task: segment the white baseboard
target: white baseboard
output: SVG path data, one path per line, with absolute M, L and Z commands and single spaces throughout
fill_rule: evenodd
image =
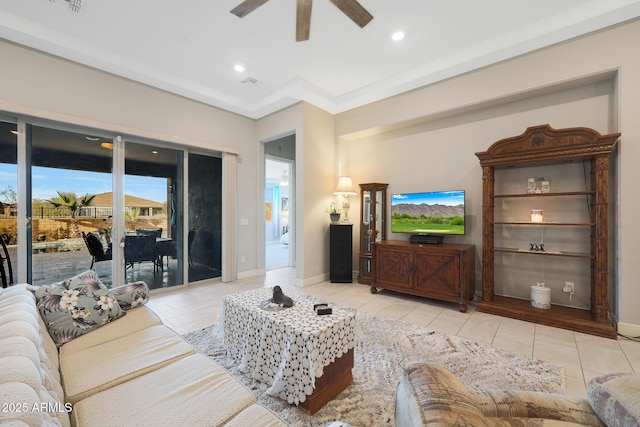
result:
M 328 273 L 324 273 L 326 274 L 323 274 L 304 279 L 296 279 L 296 286 L 299 287 L 305 287 L 317 284 L 318 283 L 324 282 L 329 280 L 329 276 Z
M 640 336 L 640 325 L 622 322 L 618 321 L 617 324 L 617 329 L 618 333 L 625 336 L 636 337 Z
M 260 270 L 252 269 L 254 270 L 248 270 L 243 272 L 239 272 L 237 275 L 237 279 L 241 279 L 248 278 L 260 275 Z M 262 270 L 262 274 L 264 274 L 264 270 Z

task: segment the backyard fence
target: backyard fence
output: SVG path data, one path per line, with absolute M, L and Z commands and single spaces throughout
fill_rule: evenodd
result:
M 72 218 L 71 211 L 66 207 L 40 206 L 34 206 L 32 209 L 32 219 L 57 219 Z M 75 215 L 77 219 L 102 218 L 111 218 L 113 214 L 112 207 L 96 207 L 90 206 L 81 208 Z M 133 216 L 143 218 L 154 218 L 166 216 L 166 212 L 162 209 L 156 208 L 144 208 L 126 207 L 124 212 L 132 215 L 135 209 L 139 212 Z M 5 206 L 0 212 L 0 218 L 13 218 L 17 217 L 17 206 Z

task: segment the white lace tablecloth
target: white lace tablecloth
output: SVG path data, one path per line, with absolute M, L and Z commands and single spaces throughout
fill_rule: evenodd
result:
M 333 314 L 318 316 L 313 309 L 313 304 L 318 302 L 304 296 L 294 297 L 294 307 L 273 311 L 268 311 L 261 308 L 259 304 L 272 297 L 273 288 L 262 288 L 226 296 L 223 300 L 222 311 L 224 330 L 224 341 L 230 354 L 239 364 L 239 369 L 249 377 L 270 384 L 267 394 L 281 398 L 294 405 L 305 401 L 307 395 L 311 395 L 315 387 L 315 378 L 322 376 L 324 368 L 351 349 L 362 334 L 361 330 L 355 319 L 355 311 L 332 306 Z

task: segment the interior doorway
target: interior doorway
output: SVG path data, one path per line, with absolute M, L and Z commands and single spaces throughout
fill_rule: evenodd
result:
M 291 248 L 292 244 L 291 238 L 292 234 L 290 218 L 293 204 L 292 195 L 294 194 L 292 190 L 292 161 L 268 156 L 265 160 L 265 192 L 264 196 L 265 202 L 265 271 L 292 266 Z

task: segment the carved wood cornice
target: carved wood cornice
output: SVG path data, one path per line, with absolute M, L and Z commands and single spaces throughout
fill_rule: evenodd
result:
M 522 135 L 506 138 L 498 141 L 491 145 L 487 151 L 475 153 L 480 161 L 481 166 L 498 166 L 505 167 L 517 165 L 521 163 L 536 164 L 567 162 L 602 155 L 609 155 L 614 149 L 620 133 L 603 135 L 592 129 L 579 127 L 556 130 L 546 124 L 529 128 Z

